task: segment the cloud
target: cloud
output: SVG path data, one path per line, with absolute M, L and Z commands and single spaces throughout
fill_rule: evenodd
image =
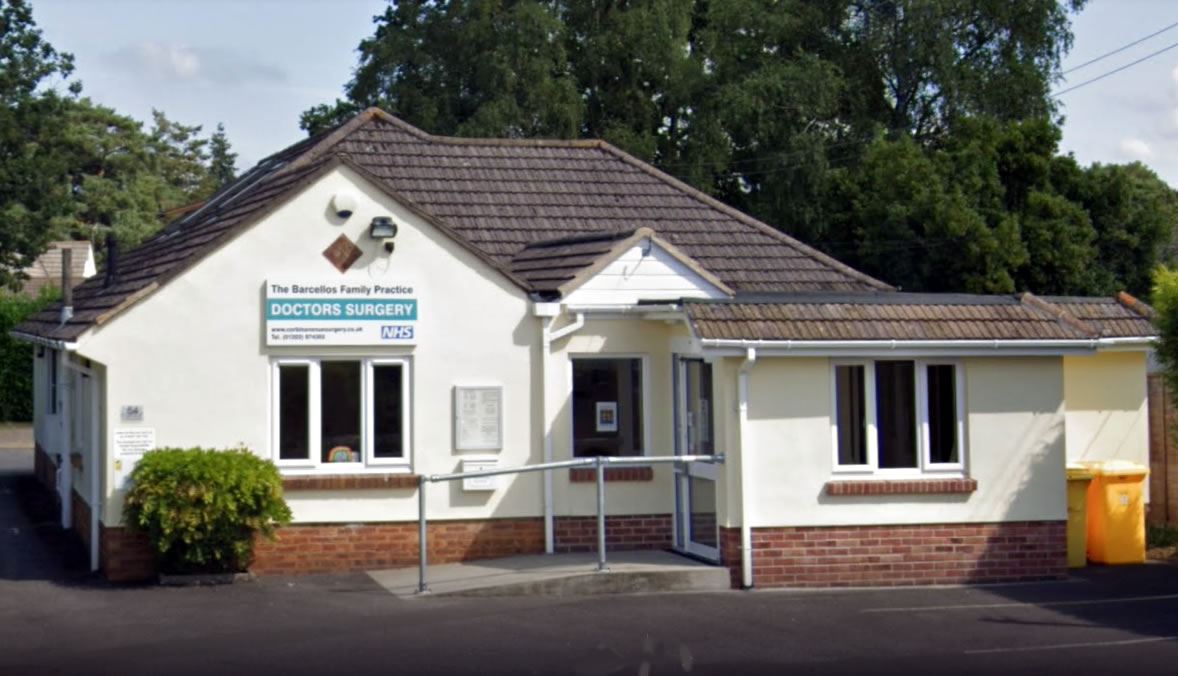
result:
M 1136 138 L 1125 138 L 1120 141 L 1119 145 L 1119 149 L 1122 154 L 1132 160 L 1144 160 L 1150 158 L 1153 154 L 1150 145 L 1143 140 Z
M 123 47 L 109 54 L 106 59 L 108 64 L 135 77 L 163 82 L 204 82 L 216 84 L 233 85 L 252 83 L 282 83 L 288 79 L 284 70 L 254 57 L 226 50 L 165 43 L 153 40 Z

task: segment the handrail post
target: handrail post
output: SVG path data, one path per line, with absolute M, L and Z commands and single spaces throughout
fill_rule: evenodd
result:
M 419 578 L 416 594 L 429 594 L 427 582 L 428 549 L 426 512 L 426 487 L 428 483 L 428 477 L 422 474 L 418 479 L 418 499 L 419 519 L 418 528 L 419 550 Z
M 608 572 L 608 567 L 606 561 L 605 512 L 604 475 L 604 458 L 597 455 L 596 462 L 597 519 L 597 535 L 598 557 L 597 572 Z

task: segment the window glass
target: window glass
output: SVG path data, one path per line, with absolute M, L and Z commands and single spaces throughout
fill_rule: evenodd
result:
M 641 454 L 643 433 L 642 424 L 642 367 L 640 359 L 573 359 L 573 395 L 572 400 L 573 416 L 574 456 L 620 456 Z
M 955 367 L 951 365 L 928 365 L 927 372 L 928 422 L 929 430 L 929 463 L 960 463 L 957 441 L 957 411 L 955 373 Z
M 878 444 L 878 463 L 880 468 L 914 468 L 918 466 L 916 413 L 915 408 L 915 370 L 913 361 L 877 361 L 875 365 Z
M 279 459 L 286 460 L 309 459 L 309 366 L 285 364 L 279 366 Z
M 864 465 L 868 463 L 866 434 L 867 430 L 865 394 L 865 368 L 859 365 L 836 366 L 836 407 L 838 439 L 838 465 Z
M 357 361 L 323 361 L 320 366 L 321 394 L 321 450 L 323 462 L 359 462 L 361 450 L 361 364 Z
M 373 449 L 375 458 L 399 458 L 403 456 L 403 436 L 402 367 L 398 365 L 374 365 L 372 369 L 373 379 L 373 428 L 374 432 Z
M 47 356 L 49 360 L 48 377 L 48 412 L 51 414 L 56 414 L 58 409 L 58 361 L 57 352 L 54 348 L 47 351 Z

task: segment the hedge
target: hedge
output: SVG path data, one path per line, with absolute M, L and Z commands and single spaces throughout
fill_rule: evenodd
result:
M 31 314 L 44 308 L 58 297 L 57 289 L 43 288 L 41 294 L 36 297 L 0 292 L 0 422 L 30 422 L 33 418 L 33 345 L 14 339 L 9 335 L 9 331 Z
M 277 527 L 290 522 L 291 513 L 284 500 L 280 475 L 274 464 L 244 449 L 224 450 L 166 448 L 150 451 L 139 460 L 130 476 L 131 486 L 124 500 L 124 523 L 133 531 L 145 534 L 154 551 L 159 570 L 164 573 L 224 573 L 245 571 L 251 561 L 255 536 L 272 537 Z

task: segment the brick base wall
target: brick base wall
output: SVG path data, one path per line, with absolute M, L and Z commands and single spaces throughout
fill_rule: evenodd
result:
M 100 542 L 99 546 L 100 566 L 104 576 L 112 582 L 136 582 L 150 579 L 155 576 L 155 563 L 149 544 L 144 536 L 130 533 L 126 528 L 100 526 Z
M 649 514 L 643 515 L 606 517 L 606 538 L 607 550 L 658 550 L 669 549 L 672 545 L 672 516 L 668 514 Z M 557 553 L 597 551 L 597 520 L 595 516 L 582 517 L 555 517 L 554 522 L 554 548 Z
M 72 530 L 80 539 L 88 552 L 90 543 L 90 526 L 91 512 L 89 504 L 83 499 L 77 491 L 72 491 L 71 496 Z
M 34 455 L 34 475 L 38 482 L 51 492 L 56 493 L 56 466 L 48 454 L 39 444 L 35 444 Z
M 264 574 L 288 574 L 353 571 L 416 565 L 418 560 L 417 522 L 399 522 L 386 524 L 331 525 L 294 525 L 281 528 L 274 541 L 258 541 L 251 571 Z M 435 564 L 542 552 L 544 548 L 543 521 L 537 518 L 432 522 L 428 524 L 429 562 Z
M 1066 522 L 1016 522 L 992 524 L 972 524 L 782 528 L 754 528 L 752 532 L 754 587 L 804 587 L 883 586 L 1002 582 L 1056 579 L 1066 576 Z M 721 563 L 730 569 L 734 587 L 739 587 L 741 558 L 739 528 L 726 528 L 721 531 Z

